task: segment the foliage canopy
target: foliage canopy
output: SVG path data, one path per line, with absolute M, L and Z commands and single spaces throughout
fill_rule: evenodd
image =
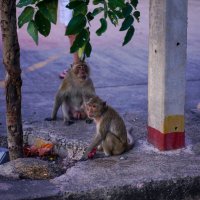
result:
M 115 26 L 120 26 L 119 31 L 126 31 L 126 32 L 122 46 L 126 45 L 132 38 L 135 30 L 134 25 L 135 20 L 139 22 L 140 12 L 137 10 L 138 0 L 95 0 L 91 1 L 93 5 L 92 7 L 92 11 L 89 10 L 89 6 L 90 0 L 71 0 L 69 4 L 65 6 L 69 9 L 73 10 L 73 16 L 68 25 L 65 34 L 68 35 L 76 34 L 76 38 L 73 44 L 70 49 L 70 52 L 73 53 L 81 49 L 83 53 L 82 58 L 83 59 L 90 56 L 92 50 L 92 46 L 90 42 L 90 22 L 95 19 L 96 16 L 101 14 L 100 21 L 100 27 L 96 30 L 96 34 L 100 36 L 107 30 L 108 26 L 108 20 Z M 37 45 L 38 43 L 38 35 L 40 34 L 46 37 L 49 35 L 51 28 L 51 23 L 56 24 L 57 20 L 57 16 L 58 0 L 19 0 L 17 7 L 21 8 L 24 7 L 24 9 L 18 19 L 18 25 L 20 29 L 25 23 L 28 23 L 27 31 L 34 40 Z

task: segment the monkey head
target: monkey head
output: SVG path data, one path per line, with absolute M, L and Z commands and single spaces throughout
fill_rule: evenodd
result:
M 107 108 L 106 102 L 101 99 L 97 96 L 95 96 L 91 98 L 85 103 L 86 112 L 89 118 L 91 119 L 95 119 L 101 117 L 101 116 Z
M 88 78 L 89 74 L 89 68 L 87 64 L 85 62 L 81 61 L 77 63 L 75 63 L 73 64 L 71 69 L 73 74 L 79 79 L 84 80 Z

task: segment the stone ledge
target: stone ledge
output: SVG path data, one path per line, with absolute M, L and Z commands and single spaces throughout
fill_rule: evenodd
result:
M 64 172 L 60 165 L 39 159 L 33 158 L 19 158 L 15 160 L 13 160 L 4 164 L 0 165 L 0 176 L 2 176 L 11 179 L 36 179 L 40 180 L 56 178 L 54 177 L 59 176 Z
M 24 125 L 24 143 L 29 145 L 33 145 L 34 144 L 40 140 L 43 141 L 43 140 L 52 142 L 54 145 L 54 152 L 58 154 L 59 156 L 63 157 L 67 157 L 71 159 L 78 160 L 82 156 L 83 152 L 89 143 L 89 138 L 92 137 L 92 131 L 89 130 L 95 126 L 93 125 L 88 125 L 84 123 L 86 122 L 80 121 L 82 122 L 77 122 L 75 126 L 72 126 L 74 125 L 68 127 L 64 126 L 62 121 L 58 121 L 56 122 L 45 122 L 37 123 L 37 122 L 32 124 Z M 82 132 L 84 132 L 85 138 L 82 136 Z
M 136 148 L 125 154 L 124 159 L 120 159 L 120 156 L 106 158 L 83 162 L 78 162 L 75 166 L 71 168 L 63 175 L 50 181 L 59 187 L 65 199 L 75 200 L 82 199 L 126 199 L 147 200 L 151 199 L 156 200 L 165 200 L 172 199 L 177 200 L 182 199 L 187 200 L 200 198 L 200 192 L 199 188 L 200 184 L 200 158 L 192 154 L 185 151 L 179 152 L 175 151 L 171 152 L 158 154 L 151 150 L 145 151 Z
M 56 195 L 58 200 L 65 199 L 76 200 L 83 199 L 130 199 L 143 200 L 147 199 L 164 200 L 172 199 L 177 200 L 181 199 L 186 200 L 195 200 L 200 199 L 200 193 L 199 189 L 200 183 L 200 156 L 192 148 L 200 142 L 199 132 L 199 128 L 196 124 L 200 119 L 195 116 L 187 116 L 186 129 L 187 141 L 186 148 L 172 151 L 162 152 L 156 149 L 146 141 L 146 120 L 145 116 L 137 116 L 133 114 L 125 114 L 124 117 L 127 127 L 133 127 L 133 137 L 136 142 L 134 148 L 130 151 L 120 156 L 114 156 L 106 158 L 98 158 L 84 162 L 76 162 L 76 164 L 67 170 L 65 174 L 51 180 L 42 185 L 38 181 L 35 183 L 41 185 L 40 189 L 49 187 L 49 184 L 55 188 L 55 192 L 47 192 L 42 195 L 43 199 L 53 199 Z M 73 145 L 76 147 L 80 144 L 86 145 L 90 140 L 95 130 L 95 124 L 87 125 L 83 122 L 78 123 L 74 126 L 68 127 L 64 127 L 61 120 L 52 123 L 38 122 L 24 125 L 24 133 L 30 141 L 38 136 L 44 139 L 55 141 L 60 145 L 65 142 Z M 16 197 L 17 200 L 26 199 L 41 199 L 39 196 L 35 197 L 33 192 L 32 196 L 26 192 L 24 184 L 29 182 L 25 179 L 23 183 L 18 182 L 18 191 L 23 193 Z M 8 195 L 8 192 L 0 188 L 0 194 Z M 9 188 L 9 193 L 17 194 L 13 186 L 13 190 Z M 32 190 L 36 189 L 36 185 L 31 184 Z
M 200 190 L 199 192 L 200 182 L 200 177 L 190 178 L 192 177 L 186 177 L 186 178 L 170 180 L 166 181 L 155 181 L 157 182 L 152 181 L 143 183 L 139 183 L 136 185 L 131 185 L 117 186 L 106 188 L 97 189 L 88 191 L 80 192 L 75 193 L 65 192 L 64 197 L 65 200 L 101 200 L 99 199 L 109 200 L 113 199 L 118 200 L 124 199 L 125 200 L 151 200 L 149 199 L 156 200 L 199 200 L 200 196 Z
M 68 126 L 64 126 L 62 120 L 51 122 L 42 121 L 44 122 L 26 123 L 23 125 L 24 129 L 24 143 L 26 144 L 33 145 L 37 140 L 41 140 L 50 141 L 54 144 L 54 149 L 55 153 L 56 153 L 62 157 L 67 157 L 74 160 L 79 160 L 81 157 L 85 149 L 91 141 L 95 134 L 96 128 L 94 123 L 90 124 L 86 124 L 85 121 L 76 121 L 74 125 Z M 143 129 L 138 129 L 144 121 L 139 119 L 136 115 L 127 113 L 123 115 L 127 126 L 127 131 L 131 126 L 134 130 L 134 134 L 133 136 L 135 140 L 140 137 L 140 138 L 144 136 L 145 131 L 145 127 L 143 124 Z M 138 135 L 141 133 L 141 130 L 143 131 L 142 135 Z M 133 123 L 137 124 L 133 127 Z

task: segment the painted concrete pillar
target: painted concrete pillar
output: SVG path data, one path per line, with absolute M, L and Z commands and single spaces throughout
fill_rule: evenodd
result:
M 150 14 L 149 21 L 150 19 L 149 36 L 149 57 L 148 80 L 148 141 L 160 150 L 167 150 L 181 148 L 185 146 L 184 117 L 185 95 L 185 74 L 186 60 L 187 38 L 187 0 L 150 0 Z

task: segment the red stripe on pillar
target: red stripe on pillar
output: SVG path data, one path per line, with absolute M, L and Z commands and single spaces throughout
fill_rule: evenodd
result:
M 148 126 L 148 142 L 152 144 L 157 148 L 162 151 L 169 150 L 177 149 L 185 147 L 185 132 L 175 132 L 164 134 L 157 130 L 153 128 Z

